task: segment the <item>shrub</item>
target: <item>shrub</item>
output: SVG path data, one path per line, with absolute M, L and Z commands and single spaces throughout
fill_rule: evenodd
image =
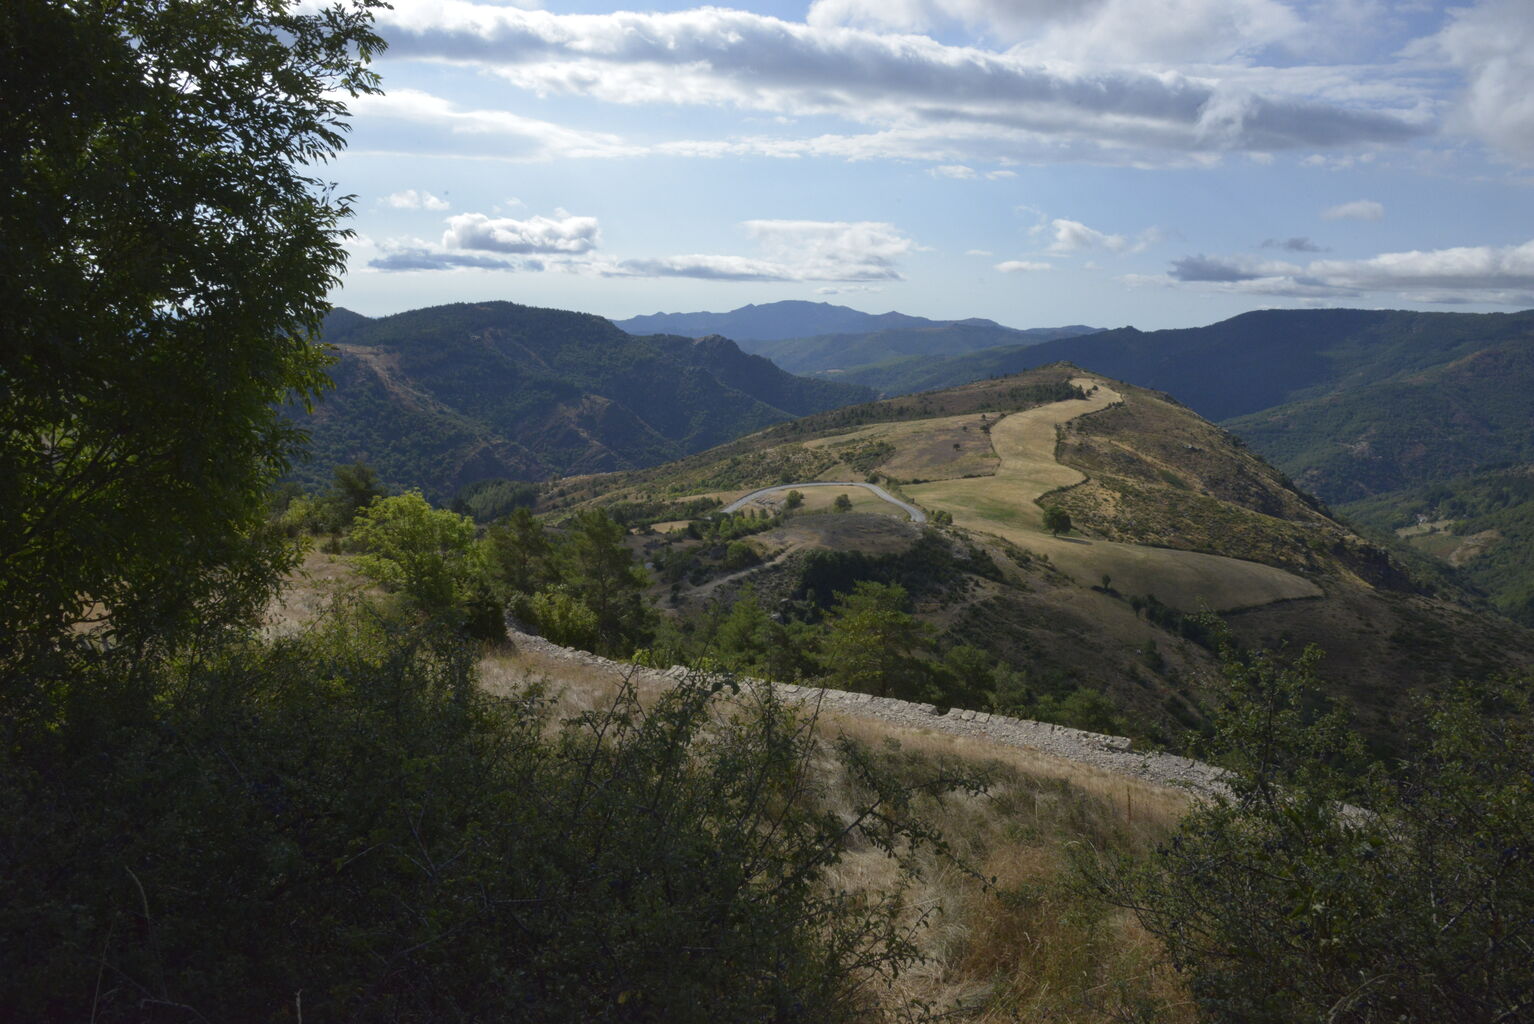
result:
M 559 724 L 540 685 L 497 699 L 475 686 L 472 649 L 437 631 L 394 632 L 362 612 L 333 621 L 300 640 L 234 646 L 151 680 L 118 678 L 105 662 L 98 692 L 135 696 L 90 703 L 57 728 L 13 735 L 0 758 L 0 1003 L 14 1019 L 439 1021 L 443 1020 L 827 1022 L 881 1017 L 871 985 L 917 960 L 900 884 L 881 894 L 852 894 L 827 884 L 827 873 L 851 848 L 881 849 L 909 868 L 915 851 L 942 843 L 913 809 L 916 796 L 975 783 L 937 770 L 898 782 L 882 758 L 845 739 L 829 745 L 766 689 L 730 696 L 722 683 L 688 679 L 647 707 L 627 685 L 608 706 Z M 823 802 L 828 762 L 848 780 L 834 810 Z

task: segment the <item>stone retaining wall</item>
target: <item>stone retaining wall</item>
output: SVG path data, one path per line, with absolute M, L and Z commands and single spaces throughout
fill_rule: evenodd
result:
M 1092 733 L 1063 726 L 958 708 L 940 714 L 934 705 L 873 696 L 866 693 L 779 683 L 743 677 L 738 680 L 744 686 L 771 686 L 780 698 L 851 716 L 873 719 L 905 727 L 974 737 L 1005 745 L 1038 751 L 1158 784 L 1211 793 L 1222 789 L 1223 770 L 1199 761 L 1158 752 L 1134 752 L 1130 738 Z M 667 670 L 647 669 L 556 645 L 542 637 L 513 630 L 510 637 L 517 646 L 571 662 L 622 673 L 633 673 L 638 682 L 667 687 L 692 672 L 685 666 L 675 666 Z

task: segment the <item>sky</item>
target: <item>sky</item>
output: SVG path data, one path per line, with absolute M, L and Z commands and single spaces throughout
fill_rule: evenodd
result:
M 1150 329 L 1208 324 L 1251 309 L 1317 306 L 1499 312 L 1534 307 L 1534 0 L 1482 0 L 1464 5 L 1385 0 L 766 0 L 735 7 L 657 3 L 628 9 L 594 1 L 394 0 L 377 25 L 390 48 L 375 62 L 385 93 L 352 99 L 348 150 L 321 171 L 356 199 L 349 268 L 332 301 L 371 316 L 449 302 L 500 300 L 622 317 L 800 299 L 945 319 L 984 317 L 1019 328 L 1073 324 Z

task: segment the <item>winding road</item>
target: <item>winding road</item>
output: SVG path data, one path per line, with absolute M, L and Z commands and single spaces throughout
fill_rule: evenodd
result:
M 870 492 L 879 498 L 900 508 L 908 514 L 912 522 L 923 523 L 927 521 L 927 514 L 916 506 L 896 498 L 878 485 L 861 482 L 814 481 L 810 482 L 784 484 L 758 489 L 747 494 L 724 507 L 721 511 L 726 514 L 735 512 L 754 499 L 774 492 L 813 487 L 860 487 Z

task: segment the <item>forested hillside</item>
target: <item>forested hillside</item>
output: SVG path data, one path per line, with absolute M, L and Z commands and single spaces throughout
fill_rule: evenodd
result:
M 861 400 L 868 392 L 847 385 L 796 378 L 721 338 L 633 337 L 596 316 L 493 302 L 442 306 L 371 320 L 340 309 L 328 317 L 325 338 L 336 347 L 335 388 L 312 416 L 297 416 L 297 423 L 310 432 L 313 457 L 299 478 L 312 485 L 326 479 L 332 466 L 362 460 L 374 466 L 389 484 L 445 495 L 479 479 L 499 477 L 534 480 L 565 473 L 601 471 L 649 465 L 715 445 L 771 423 Z

